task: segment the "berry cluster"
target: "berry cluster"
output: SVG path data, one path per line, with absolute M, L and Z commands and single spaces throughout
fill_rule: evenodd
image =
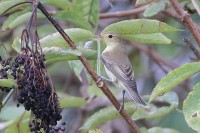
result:
M 14 61 L 13 66 L 16 71 L 12 71 L 12 75 L 17 81 L 19 94 L 17 99 L 18 103 L 23 104 L 26 110 L 31 110 L 33 115 L 31 122 L 29 125 L 31 133 L 32 132 L 39 132 L 43 130 L 46 132 L 49 132 L 50 128 L 48 127 L 57 125 L 57 121 L 58 121 L 63 117 L 60 115 L 61 111 L 57 95 L 49 77 L 48 74 L 45 69 L 44 59 L 44 55 L 39 53 L 30 53 L 32 54 L 26 52 L 26 53 L 20 55 L 15 58 L 15 63 Z M 20 69 L 23 68 L 23 70 Z
M 10 62 L 12 59 L 13 58 L 9 58 L 6 60 L 2 60 L 1 55 L 0 57 L 0 79 L 8 79 L 8 72 L 10 69 Z M 0 87 L 0 90 L 3 92 L 9 92 L 11 88 L 7 87 Z
M 18 103 L 17 106 L 20 106 L 22 103 L 26 110 L 31 110 L 32 114 L 33 114 L 29 126 L 31 132 L 40 133 L 38 132 L 44 131 L 48 133 L 51 130 L 55 128 L 56 129 L 57 121 L 61 120 L 62 116 L 60 115 L 61 111 L 61 108 L 59 107 L 59 103 L 57 95 L 49 77 L 47 72 L 46 71 L 44 61 L 44 55 L 39 53 L 34 53 L 30 52 L 24 51 L 23 53 L 15 57 L 4 60 L 1 61 L 0 76 L 1 79 L 7 79 L 9 75 L 11 77 L 17 81 L 18 88 L 17 91 L 17 99 Z M 7 93 L 10 89 L 11 88 L 4 87 L 0 87 L 1 91 L 6 91 Z M 63 127 L 62 129 L 60 128 L 59 130 L 63 130 Z
M 66 122 L 63 122 L 61 126 L 60 127 L 58 126 L 50 127 L 50 132 L 48 133 L 61 133 L 65 131 L 65 128 Z

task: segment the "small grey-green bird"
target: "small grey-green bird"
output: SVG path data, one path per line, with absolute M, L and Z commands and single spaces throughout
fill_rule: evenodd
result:
M 125 50 L 125 46 L 124 44 L 128 41 L 126 41 L 119 36 L 118 34 L 112 33 L 107 33 L 105 34 L 101 34 L 100 37 L 102 40 L 106 45 L 106 47 L 104 51 L 102 52 L 101 57 L 101 61 L 103 62 L 105 70 L 109 78 L 115 85 L 115 86 L 127 91 L 130 95 L 133 100 L 141 104 L 146 105 L 145 101 L 142 99 L 138 93 L 133 71 L 132 66 L 128 57 Z M 123 102 L 122 109 L 124 105 L 124 95 L 125 91 L 123 91 Z

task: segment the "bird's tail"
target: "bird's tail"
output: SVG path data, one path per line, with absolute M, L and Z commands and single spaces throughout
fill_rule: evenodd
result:
M 135 91 L 129 88 L 127 88 L 128 93 L 129 93 L 133 100 L 145 106 L 147 106 L 146 102 L 142 99 L 138 93 L 138 92 Z

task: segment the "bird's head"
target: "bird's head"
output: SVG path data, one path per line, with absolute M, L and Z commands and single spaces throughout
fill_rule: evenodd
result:
M 100 37 L 104 43 L 108 46 L 111 45 L 116 45 L 121 44 L 122 39 L 118 34 L 112 33 L 103 33 L 105 34 L 101 34 Z

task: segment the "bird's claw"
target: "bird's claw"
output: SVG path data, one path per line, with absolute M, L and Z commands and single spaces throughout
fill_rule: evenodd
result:
M 99 75 L 97 82 L 96 80 L 96 84 L 100 82 L 102 79 L 101 75 L 100 77 Z
M 124 104 L 122 104 L 119 109 L 118 112 L 121 112 L 122 109 L 124 109 Z

